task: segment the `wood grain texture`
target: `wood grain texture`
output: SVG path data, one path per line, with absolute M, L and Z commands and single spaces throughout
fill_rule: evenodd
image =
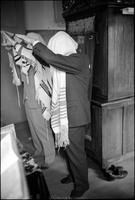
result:
M 108 8 L 101 11 L 97 13 L 96 18 L 95 27 L 96 25 L 96 44 L 94 64 L 93 71 L 93 98 L 102 99 L 106 101 L 115 100 L 135 95 L 134 94 L 134 23 L 133 16 L 122 15 L 122 14 L 119 8 Z
M 134 135 L 134 98 L 132 97 L 133 98 L 128 98 L 123 100 L 119 100 L 103 104 L 95 101 L 92 101 L 92 114 L 91 131 L 92 129 L 91 136 L 92 139 L 90 143 L 87 140 L 86 147 L 86 152 L 96 160 L 98 164 L 102 167 L 104 167 L 111 163 L 111 164 L 115 164 L 117 160 L 122 158 L 122 159 L 126 158 L 128 153 L 132 153 L 134 149 L 134 139 L 133 141 Z

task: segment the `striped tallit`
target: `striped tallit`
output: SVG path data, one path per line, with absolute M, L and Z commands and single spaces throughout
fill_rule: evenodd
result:
M 26 48 L 22 48 L 22 50 L 20 54 L 21 55 L 22 65 L 21 72 L 26 75 L 27 78 L 28 76 L 28 71 L 31 65 L 34 67 L 34 75 L 35 89 L 36 93 L 35 98 L 40 106 L 41 106 L 42 110 L 42 114 L 45 119 L 48 120 L 51 118 L 50 108 L 52 89 L 52 82 L 50 70 L 49 68 L 41 65 L 35 58 L 32 54 L 32 50 L 30 50 Z M 28 51 L 31 51 L 31 53 L 29 52 L 28 54 Z M 16 64 L 18 64 L 17 61 Z M 25 63 L 25 68 L 24 66 Z M 28 81 L 27 82 L 28 84 Z
M 28 73 L 30 67 L 33 67 L 34 71 L 34 77 L 35 89 L 36 93 L 35 98 L 42 109 L 42 113 L 43 117 L 47 120 L 49 120 L 51 116 L 50 110 L 50 106 L 52 90 L 52 80 L 50 70 L 50 68 L 43 66 L 38 62 L 32 54 L 32 46 L 30 45 L 25 46 L 25 48 L 21 45 L 23 41 L 20 41 L 20 45 L 17 46 L 16 49 L 12 48 L 12 53 L 7 55 L 9 55 L 10 63 L 12 60 L 12 66 L 15 65 L 13 66 L 17 65 L 20 66 L 21 74 L 23 74 L 26 76 L 27 80 L 27 84 L 29 84 Z M 34 33 L 28 33 L 27 35 L 32 38 L 36 39 L 45 44 L 45 42 L 42 37 L 38 34 Z M 15 67 L 14 68 L 15 73 L 13 75 L 13 81 L 15 85 L 18 85 L 19 81 L 19 77 L 17 77 L 17 75 Z
M 55 134 L 55 146 L 59 148 L 61 147 L 65 147 L 70 144 L 68 132 L 69 131 L 68 122 L 67 110 L 66 91 L 66 74 L 64 71 L 60 71 L 55 68 L 52 66 L 50 66 L 53 79 L 52 98 L 51 111 L 52 115 L 51 120 L 51 125 L 53 130 Z M 49 40 L 48 44 L 48 48 L 54 52 L 55 54 L 59 54 L 67 56 L 73 53 L 76 53 L 76 48 L 77 50 L 78 45 L 67 33 L 63 31 L 59 31 Z

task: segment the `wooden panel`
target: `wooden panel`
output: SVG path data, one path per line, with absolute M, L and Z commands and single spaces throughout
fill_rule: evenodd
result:
M 104 11 L 97 13 L 96 16 L 95 23 L 96 39 L 95 54 L 94 58 L 93 75 L 93 97 L 99 97 L 105 99 L 107 99 L 108 85 L 108 68 L 107 64 L 108 60 L 107 55 L 107 25 L 107 13 L 104 9 Z
M 127 158 L 134 150 L 134 98 L 132 97 L 133 98 L 124 99 L 102 104 L 96 101 L 92 101 L 92 112 L 91 131 L 92 129 L 91 136 L 92 140 L 90 141 L 86 141 L 86 151 L 99 165 L 103 167 L 107 166 L 111 164 L 115 164 L 118 160 Z
M 96 45 L 94 61 L 93 74 L 93 99 L 103 99 L 104 101 L 108 101 L 118 99 L 125 97 L 134 96 L 134 21 L 133 15 L 122 15 L 120 8 L 114 8 L 110 8 L 99 11 L 96 15 L 95 25 L 96 31 Z
M 91 135 L 92 139 L 93 147 L 95 150 L 95 155 L 98 160 L 98 161 L 102 162 L 102 112 L 100 107 L 93 105 L 92 106 L 92 131 Z
M 124 110 L 124 127 L 123 125 L 124 129 L 123 148 L 124 149 L 123 154 L 125 154 L 129 152 L 134 151 L 134 104 L 132 103 L 131 105 L 127 105 Z
M 109 9 L 108 26 L 108 99 L 116 99 L 124 97 L 133 96 L 134 92 L 134 20 L 133 16 L 122 15 L 120 10 L 115 8 L 115 10 L 113 9 Z
M 103 152 L 102 153 L 104 161 L 105 159 L 109 159 L 117 157 L 121 155 L 122 155 L 122 120 L 123 112 L 122 108 L 112 109 L 110 109 L 104 108 L 102 114 L 103 118 L 102 119 L 102 148 Z

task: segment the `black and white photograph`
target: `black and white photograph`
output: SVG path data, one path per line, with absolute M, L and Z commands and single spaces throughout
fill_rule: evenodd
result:
M 30 199 L 35 200 L 84 199 L 134 199 L 134 0 L 73 0 L 13 1 L 1 0 L 1 7 L 1 199 Z

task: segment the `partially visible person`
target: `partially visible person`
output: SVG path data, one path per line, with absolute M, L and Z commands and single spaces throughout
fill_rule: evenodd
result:
M 65 32 L 59 31 L 51 38 L 48 44 L 48 47 L 37 40 L 33 40 L 30 38 L 23 35 L 17 34 L 17 37 L 21 38 L 27 43 L 33 44 L 33 55 L 42 62 L 46 62 L 50 65 L 53 76 L 53 93 L 52 102 L 53 100 L 52 110 L 56 105 L 59 101 L 59 107 L 63 112 L 62 107 L 64 103 L 64 112 L 67 108 L 67 114 L 65 111 L 62 116 L 60 110 L 53 110 L 51 120 L 51 124 L 55 134 L 55 142 L 58 147 L 65 147 L 65 152 L 67 156 L 68 166 L 70 176 L 66 177 L 66 183 L 69 180 L 74 182 L 74 188 L 71 192 L 70 197 L 72 198 L 81 197 L 85 191 L 89 189 L 88 174 L 88 167 L 87 163 L 86 154 L 84 147 L 85 134 L 86 128 L 90 121 L 90 103 L 88 97 L 89 73 L 89 69 L 90 63 L 88 57 L 85 55 L 77 52 L 78 44 Z M 17 43 L 14 47 L 20 49 Z M 56 114 L 56 122 L 54 117 Z M 66 93 L 64 92 L 66 87 Z M 65 102 L 67 102 L 67 107 L 65 103 Z M 60 115 L 59 120 L 58 119 L 59 114 Z M 61 98 L 61 101 L 58 100 Z
M 27 118 L 31 133 L 32 139 L 35 149 L 35 153 L 32 155 L 35 160 L 41 169 L 43 169 L 48 168 L 50 164 L 52 164 L 55 160 L 55 154 L 54 137 L 53 132 L 50 125 L 50 120 L 47 116 L 47 120 L 43 117 L 43 113 L 46 109 L 41 98 L 44 98 L 44 101 L 48 101 L 48 95 L 51 95 L 47 90 L 48 94 L 44 91 L 42 87 L 46 87 L 45 89 L 46 91 L 47 85 L 46 80 L 46 76 L 48 76 L 48 80 L 50 83 L 50 87 L 51 85 L 51 75 L 48 69 L 44 66 L 40 65 L 38 61 L 36 61 L 32 55 L 31 47 L 29 46 L 28 46 L 25 52 L 33 62 L 32 63 L 28 62 L 24 59 L 22 61 L 22 59 L 13 49 L 14 55 L 14 61 L 16 66 L 17 74 L 18 74 L 22 84 L 23 84 L 24 97 L 23 98 Z M 38 34 L 34 33 L 29 33 L 26 35 L 31 38 L 38 39 L 41 43 L 45 44 L 45 42 L 42 37 Z M 51 88 L 50 89 L 50 93 L 51 93 Z M 41 97 L 41 95 L 45 96 Z M 34 63 L 34 65 L 32 66 L 33 63 Z M 15 40 L 15 35 L 14 38 Z

